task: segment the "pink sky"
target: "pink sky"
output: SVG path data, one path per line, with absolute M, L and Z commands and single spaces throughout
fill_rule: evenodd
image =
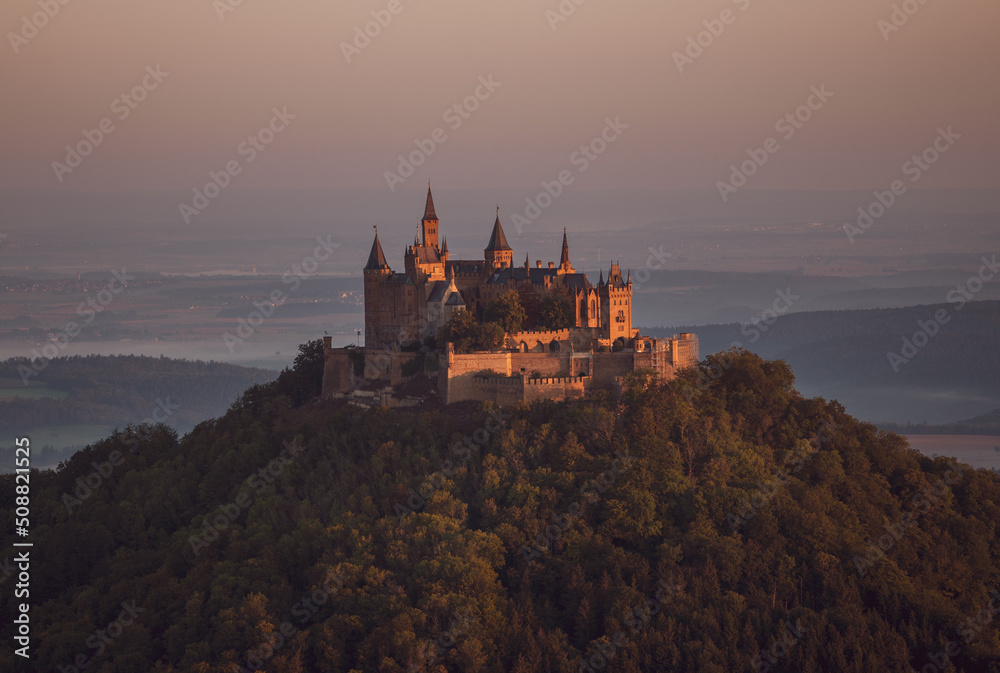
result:
M 30 40 L 11 39 L 39 9 L 39 0 L 6 0 L 0 8 L 0 75 L 4 84 L 0 187 L 89 190 L 192 189 L 234 160 L 241 167 L 232 188 L 386 188 L 385 172 L 440 127 L 448 137 L 404 185 L 433 182 L 444 188 L 528 188 L 570 169 L 576 189 L 653 189 L 712 188 L 770 136 L 779 139 L 779 149 L 749 182 L 748 189 L 885 189 L 909 158 L 932 144 L 940 126 L 963 136 L 915 186 L 1000 188 L 1000 85 L 999 3 L 994 0 L 928 0 L 885 40 L 877 22 L 891 19 L 894 1 L 684 0 L 587 0 L 553 30 L 547 11 L 558 12 L 559 0 L 400 0 L 390 24 L 348 63 L 341 46 L 391 1 L 247 0 L 221 18 L 216 7 L 231 0 L 160 1 L 46 0 L 59 10 Z M 85 160 L 59 183 L 52 166 L 107 116 L 116 127 Z M 781 138 L 774 123 L 807 101 L 811 87 L 824 85 L 835 94 L 788 140 Z M 584 173 L 571 162 L 571 153 L 600 134 L 608 117 L 629 126 Z M 674 55 L 726 9 L 730 22 L 696 60 L 679 73 Z M 296 116 L 251 163 L 237 147 L 269 123 L 276 107 Z M 122 120 L 112 101 L 142 82 L 147 68 L 158 66 L 170 75 Z M 446 110 L 475 92 L 480 76 L 501 83 L 456 130 L 443 118 Z

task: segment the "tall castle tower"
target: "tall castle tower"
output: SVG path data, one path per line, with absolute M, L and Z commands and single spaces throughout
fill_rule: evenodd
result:
M 386 261 L 376 227 L 374 240 L 367 263 L 363 270 L 365 305 L 365 348 L 372 349 L 380 347 L 380 343 L 384 342 L 386 335 L 393 332 L 394 313 L 393 308 L 395 296 L 392 296 L 390 279 L 393 273 Z
M 495 270 L 512 266 L 512 261 L 513 249 L 509 246 L 501 225 L 499 215 L 499 207 L 497 207 L 497 214 L 490 240 L 484 250 L 484 257 L 487 269 Z
M 434 204 L 430 186 L 429 183 L 426 200 L 425 211 L 422 221 L 422 241 L 424 246 L 429 246 L 435 248 L 439 248 L 438 237 L 439 223 Z
M 612 263 L 607 282 L 603 282 L 603 274 L 598 289 L 601 300 L 602 323 L 608 330 L 608 336 L 613 341 L 621 337 L 627 341 L 633 337 L 632 320 L 632 295 L 633 287 L 629 271 L 627 279 L 623 278 L 619 263 Z

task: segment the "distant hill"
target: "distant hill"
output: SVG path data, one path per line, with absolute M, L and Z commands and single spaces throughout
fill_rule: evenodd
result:
M 872 421 L 904 423 L 908 420 L 949 423 L 1000 407 L 1000 301 L 972 301 L 960 308 L 954 303 L 912 306 L 904 308 L 788 313 L 767 324 L 686 325 L 668 328 L 642 328 L 643 333 L 662 337 L 686 330 L 698 333 L 702 355 L 718 352 L 738 343 L 767 359 L 785 359 L 795 372 L 798 385 L 811 394 L 840 399 L 855 414 Z M 890 362 L 889 353 L 902 354 L 905 339 L 911 340 L 942 310 L 949 320 L 906 362 Z
M 995 609 L 1000 599 L 1000 481 L 993 473 L 919 455 L 900 437 L 853 419 L 840 406 L 797 394 L 788 366 L 744 352 L 728 352 L 662 386 L 632 375 L 625 396 L 562 404 L 544 402 L 507 408 L 468 404 L 425 410 L 360 410 L 340 400 L 315 401 L 323 359 L 304 355 L 274 382 L 252 387 L 220 418 L 202 423 L 183 438 L 165 426 L 130 427 L 84 450 L 57 472 L 31 474 L 31 654 L 36 670 L 55 671 L 83 662 L 88 670 L 166 673 L 227 673 L 262 669 L 273 673 L 424 672 L 503 673 L 797 671 L 997 671 L 1000 655 Z M 13 538 L 15 481 L 0 476 L 0 547 L 10 550 Z M 9 571 L 0 612 L 19 614 Z M 18 659 L 10 646 L 0 649 L 0 670 L 16 670 Z M 13 617 L 0 624 L 0 637 L 13 644 Z
M 910 424 L 906 425 L 892 424 L 881 424 L 882 429 L 907 435 L 918 434 L 953 435 L 1000 435 L 1000 408 L 987 414 L 968 419 L 951 424 L 938 425 L 922 424 Z
M 80 446 L 110 433 L 113 428 L 138 423 L 163 421 L 180 432 L 187 432 L 200 422 L 221 415 L 249 386 L 272 381 L 278 372 L 222 363 L 135 356 L 90 356 L 56 357 L 43 367 L 37 362 L 38 376 L 22 376 L 25 367 L 35 372 L 28 360 L 13 359 L 0 363 L 0 431 L 8 438 L 30 434 L 38 450 L 50 442 L 57 450 L 48 455 L 48 464 L 54 464 Z

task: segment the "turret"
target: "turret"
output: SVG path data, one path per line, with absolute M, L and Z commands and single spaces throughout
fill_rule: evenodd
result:
M 367 263 L 363 270 L 365 275 L 374 274 L 386 274 L 391 273 L 391 269 L 387 263 L 381 246 L 376 226 L 375 231 L 375 236 Z
M 559 270 L 563 273 L 573 273 L 574 271 L 570 263 L 569 252 L 566 229 L 564 226 L 564 234 L 563 238 Z
M 501 268 L 512 266 L 512 249 L 508 244 L 500 222 L 498 205 L 497 210 L 497 214 L 491 237 L 489 242 L 484 250 L 484 257 L 487 268 L 495 270 Z
M 422 241 L 424 246 L 438 247 L 438 238 L 439 222 L 436 213 L 431 190 L 429 182 L 425 208 L 425 212 L 423 217 L 421 226 L 422 230 Z

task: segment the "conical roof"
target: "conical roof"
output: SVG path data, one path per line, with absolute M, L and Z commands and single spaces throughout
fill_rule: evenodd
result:
M 375 237 L 367 263 L 364 269 L 365 271 L 372 270 L 382 270 L 390 268 L 386 261 L 379 239 L 378 234 L 376 229 Z
M 433 220 L 438 220 L 436 213 L 430 185 L 429 183 L 426 200 L 425 211 L 423 218 L 424 221 Z
M 499 207 L 490 240 L 484 251 L 513 251 L 509 245 L 506 238 L 501 225 L 499 215 Z

